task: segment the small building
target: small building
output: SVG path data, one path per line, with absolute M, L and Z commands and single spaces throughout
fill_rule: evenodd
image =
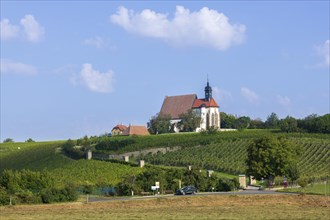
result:
M 129 125 L 129 127 L 127 129 L 123 131 L 121 135 L 129 136 L 132 135 L 139 135 L 143 136 L 145 135 L 149 135 L 149 132 L 145 126 Z
M 113 128 L 111 131 L 111 132 L 113 136 L 119 135 L 123 134 L 121 133 L 127 129 L 127 126 L 120 124 L 119 124 L 114 127 Z

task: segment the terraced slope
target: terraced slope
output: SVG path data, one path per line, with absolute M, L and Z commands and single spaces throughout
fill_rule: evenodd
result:
M 142 155 L 141 158 L 145 159 L 148 162 L 154 164 L 159 164 L 175 166 L 181 166 L 196 165 L 205 169 L 210 169 L 233 174 L 245 173 L 245 161 L 247 157 L 246 148 L 248 146 L 252 139 L 233 139 L 231 140 L 225 140 L 203 146 L 199 146 L 185 147 L 177 151 L 162 153 Z M 330 171 L 329 167 L 330 161 L 330 140 L 326 139 L 312 138 L 291 138 L 293 142 L 301 146 L 301 153 L 298 165 L 302 174 L 305 174 L 309 176 L 322 177 L 330 176 Z

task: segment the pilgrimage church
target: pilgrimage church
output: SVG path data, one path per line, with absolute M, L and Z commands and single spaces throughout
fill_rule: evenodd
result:
M 215 100 L 213 99 L 212 94 L 212 89 L 207 80 L 207 84 L 205 88 L 205 98 L 198 99 L 196 94 L 192 94 L 175 96 L 166 96 L 164 100 L 163 104 L 161 108 L 160 115 L 171 115 L 171 124 L 177 124 L 180 120 L 179 115 L 183 113 L 187 113 L 190 109 L 196 114 L 201 117 L 201 121 L 200 125 L 196 130 L 197 133 L 211 127 L 215 128 L 220 129 L 220 116 L 219 107 Z M 179 131 L 176 125 L 175 127 L 175 132 Z

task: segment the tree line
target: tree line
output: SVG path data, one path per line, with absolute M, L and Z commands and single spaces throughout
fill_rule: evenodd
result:
M 269 115 L 265 121 L 263 121 L 260 119 L 251 119 L 250 117 L 244 116 L 239 117 L 222 112 L 220 113 L 221 123 L 221 128 L 238 129 L 238 130 L 245 129 L 279 129 L 284 132 L 297 132 L 320 133 L 325 133 L 330 134 L 330 114 L 326 114 L 322 116 L 319 116 L 315 114 L 308 115 L 308 116 L 302 119 L 297 119 L 291 116 L 286 117 L 281 119 L 274 112 Z
M 224 112 L 220 113 L 221 124 L 220 128 L 227 129 L 235 129 L 239 130 L 248 129 L 279 129 L 284 132 L 298 132 L 319 133 L 323 133 L 330 134 L 330 114 L 326 114 L 321 116 L 314 114 L 309 115 L 302 119 L 297 119 L 291 116 L 280 119 L 277 114 L 273 112 L 269 115 L 265 121 L 258 119 L 252 119 L 247 116 L 236 116 L 231 114 L 227 114 Z M 180 115 L 181 121 L 175 124 L 171 124 L 171 116 L 158 114 L 152 117 L 148 123 L 148 129 L 151 134 L 174 133 L 174 126 L 178 127 L 180 132 L 190 132 L 194 131 L 200 124 L 201 118 L 192 111 L 188 112 Z M 215 129 L 211 127 L 207 131 L 212 131 Z

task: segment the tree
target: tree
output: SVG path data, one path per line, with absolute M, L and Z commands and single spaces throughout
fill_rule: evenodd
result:
M 330 133 L 330 114 L 326 114 L 322 116 L 318 116 L 315 114 L 313 114 L 308 116 L 304 119 L 299 121 L 298 127 L 308 132 L 313 133 Z
M 297 125 L 297 120 L 294 118 L 290 116 L 285 117 L 287 118 L 281 120 L 279 124 L 280 125 L 280 129 L 285 132 L 289 133 L 290 132 L 296 132 L 298 128 Z
M 15 141 L 11 138 L 7 138 L 2 142 L 5 143 L 13 143 Z
M 171 116 L 169 115 L 164 115 L 158 114 L 155 116 L 153 116 L 148 124 L 148 129 L 151 134 L 155 134 L 170 133 L 171 131 L 171 124 L 170 119 L 171 121 Z
M 24 142 L 29 142 L 27 143 L 32 142 L 36 142 L 31 138 L 28 139 Z
M 254 119 L 250 121 L 250 124 L 249 129 L 263 129 L 264 127 L 264 122 L 259 118 L 255 119 Z
M 294 182 L 298 180 L 300 176 L 300 172 L 298 168 L 297 163 L 293 163 L 289 164 L 289 165 L 286 170 L 286 174 L 289 179 L 290 179 L 291 185 L 291 187 L 294 183 Z
M 272 114 L 268 116 L 266 121 L 265 122 L 265 127 L 268 128 L 278 128 L 279 120 L 279 119 L 276 113 L 272 112 L 274 113 L 270 113 Z
M 247 151 L 247 158 L 246 162 L 247 168 L 247 174 L 253 176 L 258 180 L 264 179 L 268 179 L 269 182 L 272 183 L 275 176 L 281 175 L 285 175 L 287 171 L 287 167 L 291 164 L 296 163 L 299 152 L 298 146 L 293 144 L 288 140 L 284 138 L 280 137 L 275 137 L 270 135 L 259 138 L 255 140 L 248 146 Z
M 181 118 L 181 120 L 178 124 L 179 127 L 181 131 L 186 132 L 192 132 L 196 130 L 196 128 L 200 126 L 201 118 L 201 117 L 196 114 L 191 110 L 187 110 L 189 111 L 187 113 L 183 113 L 179 115 L 179 118 Z
M 223 112 L 220 112 L 221 124 L 221 126 L 219 127 L 224 128 L 231 129 L 235 128 L 236 118 L 234 115 L 227 114 Z
M 236 129 L 241 130 L 248 128 L 250 124 L 251 119 L 250 118 L 246 116 L 241 116 L 243 117 L 239 117 L 236 121 L 235 126 Z

